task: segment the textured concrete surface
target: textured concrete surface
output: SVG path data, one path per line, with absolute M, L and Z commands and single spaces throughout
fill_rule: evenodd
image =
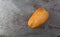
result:
M 0 37 L 60 37 L 60 0 L 0 0 Z M 46 23 L 45 21 L 45 24 L 41 27 L 37 29 L 32 29 L 27 26 L 27 22 L 29 18 L 36 9 L 40 7 L 44 7 L 49 13 L 49 19 L 48 19 Z

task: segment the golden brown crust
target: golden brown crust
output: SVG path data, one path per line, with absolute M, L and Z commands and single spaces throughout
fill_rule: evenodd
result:
M 42 26 L 43 22 L 44 24 L 48 18 L 49 14 L 48 15 L 48 11 L 47 11 L 43 8 L 38 8 L 33 14 L 28 21 L 28 26 L 32 28 L 37 28 L 41 26 Z

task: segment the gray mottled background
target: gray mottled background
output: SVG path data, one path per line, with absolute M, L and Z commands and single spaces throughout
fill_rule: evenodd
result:
M 60 0 L 0 0 L 0 37 L 60 37 Z M 48 19 L 46 23 L 45 21 L 45 24 L 41 27 L 36 29 L 32 29 L 27 26 L 27 22 L 29 18 L 36 9 L 40 7 L 42 7 L 46 9 L 49 13 L 49 19 Z

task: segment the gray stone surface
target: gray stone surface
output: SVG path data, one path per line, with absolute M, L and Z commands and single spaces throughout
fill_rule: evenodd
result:
M 60 0 L 0 0 L 0 37 L 56 37 L 60 36 Z M 49 13 L 49 19 L 48 19 L 46 23 L 45 21 L 45 24 L 41 27 L 36 29 L 32 29 L 27 26 L 27 22 L 29 18 L 36 9 L 40 7 L 42 7 L 46 9 Z

